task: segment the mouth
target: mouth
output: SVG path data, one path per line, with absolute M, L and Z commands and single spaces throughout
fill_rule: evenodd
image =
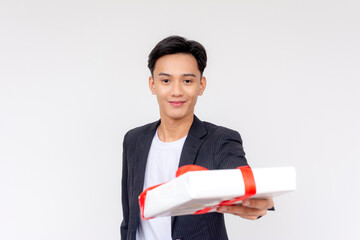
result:
M 186 101 L 169 101 L 170 104 L 175 107 L 179 107 L 183 105 L 185 102 Z

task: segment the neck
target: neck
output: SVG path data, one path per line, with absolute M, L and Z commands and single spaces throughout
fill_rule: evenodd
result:
M 165 117 L 161 116 L 161 122 L 158 128 L 157 133 L 159 137 L 160 140 L 164 142 L 170 142 L 178 140 L 186 136 L 188 133 L 192 124 L 194 119 L 194 115 L 189 115 L 191 116 L 181 119 L 172 119 Z

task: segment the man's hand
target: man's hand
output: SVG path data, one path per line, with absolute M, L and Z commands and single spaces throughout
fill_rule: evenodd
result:
M 267 213 L 267 210 L 274 210 L 273 207 L 274 207 L 274 203 L 272 198 L 267 198 L 265 199 L 247 199 L 243 200 L 242 204 L 229 206 L 222 206 L 217 209 L 217 212 L 224 213 L 230 213 L 241 217 L 250 220 L 255 220 L 263 216 Z

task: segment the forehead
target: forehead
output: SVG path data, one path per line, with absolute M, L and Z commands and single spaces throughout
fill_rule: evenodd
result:
M 171 74 L 178 74 L 191 73 L 196 75 L 200 75 L 200 71 L 198 69 L 198 65 L 196 60 L 194 56 L 190 54 L 181 53 L 177 53 L 175 54 L 171 54 L 163 56 L 158 59 L 155 64 L 154 73 L 156 75 L 160 72 L 165 72 Z

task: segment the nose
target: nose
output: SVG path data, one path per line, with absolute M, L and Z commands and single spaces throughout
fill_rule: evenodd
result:
M 173 96 L 182 96 L 183 94 L 183 87 L 181 83 L 181 81 L 174 81 L 174 84 L 172 85 L 171 94 Z

